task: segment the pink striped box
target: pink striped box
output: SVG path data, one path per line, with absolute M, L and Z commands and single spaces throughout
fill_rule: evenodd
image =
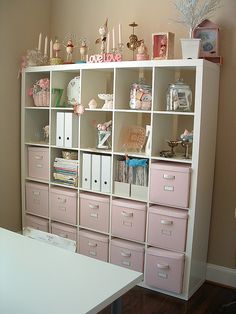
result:
M 38 217 L 34 217 L 36 216 L 26 214 L 25 219 L 25 223 L 27 227 L 29 227 L 46 232 L 49 232 L 49 221 L 46 219 Z
M 56 222 L 52 222 L 51 225 L 51 233 L 55 234 L 61 237 L 69 239 L 76 241 L 77 239 L 77 228 L 72 226 L 71 226 Z
M 48 196 L 49 196 L 48 192 L 49 190 L 48 185 L 44 184 L 28 182 L 26 184 L 26 210 L 27 212 L 39 215 L 48 217 L 49 211 L 49 207 L 48 200 L 49 200 Z
M 36 147 L 28 147 L 28 176 L 34 178 L 45 180 L 49 181 L 49 150 L 48 148 Z

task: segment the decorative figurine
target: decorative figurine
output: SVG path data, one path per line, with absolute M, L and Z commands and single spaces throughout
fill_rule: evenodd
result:
M 174 55 L 174 33 L 168 32 L 159 32 L 161 33 L 156 33 L 152 34 L 152 59 L 173 59 Z
M 72 57 L 73 51 L 75 47 L 73 43 L 72 39 L 70 39 L 68 40 L 66 45 L 62 44 L 65 46 L 66 50 L 67 58 L 66 63 L 73 63 L 72 61 Z
M 100 38 L 98 38 L 95 42 L 96 44 L 101 43 L 100 51 L 101 49 L 101 54 L 104 54 L 106 51 L 106 44 L 108 29 L 108 19 L 106 19 L 106 21 L 104 25 L 100 26 L 99 30 Z
M 58 39 L 56 37 L 55 41 L 52 46 L 52 49 L 55 53 L 55 57 L 52 56 L 50 59 L 50 64 L 53 65 L 62 64 L 63 62 L 59 55 L 59 53 L 61 49 L 61 45 Z M 51 48 L 50 49 L 51 51 Z
M 133 61 L 134 59 L 134 52 L 141 44 L 142 40 L 138 40 L 138 38 L 134 33 L 134 28 L 138 26 L 139 25 L 134 22 L 128 25 L 133 28 L 133 32 L 129 37 L 129 42 L 127 44 L 128 49 L 132 50 L 133 52 Z
M 102 108 L 103 109 L 112 109 L 113 107 L 113 94 L 98 94 L 99 99 L 104 100 L 105 102 Z
M 80 61 L 82 62 L 86 62 L 87 60 L 88 53 L 88 49 L 87 45 L 86 40 L 87 39 L 83 38 L 80 40 L 81 44 L 81 45 L 79 49 L 80 53 L 81 59 Z
M 139 61 L 143 60 L 147 60 L 149 59 L 149 55 L 147 53 L 147 48 L 145 44 L 144 45 L 144 40 L 141 40 L 141 43 L 137 50 L 138 50 L 138 52 L 136 56 L 136 60 Z

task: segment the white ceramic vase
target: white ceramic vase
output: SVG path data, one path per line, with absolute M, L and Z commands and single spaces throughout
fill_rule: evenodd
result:
M 200 44 L 200 40 L 202 39 L 194 38 L 188 38 L 184 39 L 180 39 L 181 43 L 182 53 L 182 58 L 185 59 L 194 59 L 199 58 Z

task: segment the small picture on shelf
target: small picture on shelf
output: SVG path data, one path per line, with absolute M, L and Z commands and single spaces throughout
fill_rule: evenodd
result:
M 174 34 L 169 32 L 165 32 L 167 33 L 156 33 L 152 34 L 152 59 L 173 59 L 174 51 Z

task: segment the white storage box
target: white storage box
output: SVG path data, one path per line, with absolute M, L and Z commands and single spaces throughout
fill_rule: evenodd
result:
M 145 277 L 145 283 L 149 286 L 159 289 L 165 290 L 177 293 L 181 293 L 182 291 L 183 274 L 184 268 L 184 254 L 180 253 L 173 252 L 150 247 L 146 252 Z
M 187 222 L 188 215 L 187 211 L 179 209 L 170 208 L 161 206 L 151 206 L 148 211 L 148 244 L 162 248 L 174 250 L 179 251 L 184 251 L 185 249 L 186 238 Z
M 125 267 L 136 271 L 143 272 L 144 270 L 144 249 L 145 251 L 144 245 L 136 243 L 129 241 L 118 239 L 112 239 L 111 241 L 110 254 L 110 262 L 119 266 Z
M 122 199 L 114 199 L 112 202 L 112 234 L 121 237 L 137 241 L 143 242 L 145 239 L 145 235 L 146 213 L 146 204 L 141 202 Z
M 101 260 L 107 262 L 108 260 L 108 236 L 93 232 L 85 230 L 80 230 L 79 233 L 79 253 L 87 256 Z

